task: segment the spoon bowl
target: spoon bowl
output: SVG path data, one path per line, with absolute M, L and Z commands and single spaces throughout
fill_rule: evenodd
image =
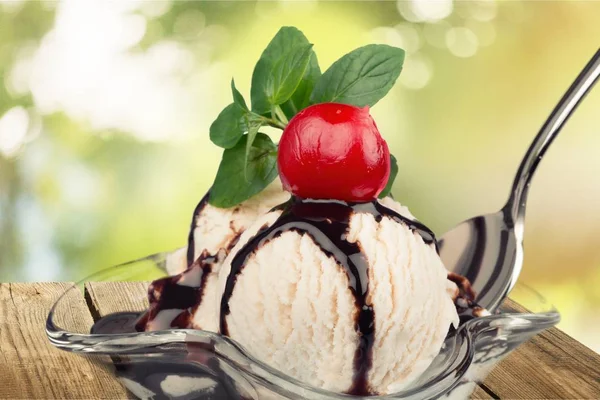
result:
M 439 245 L 441 258 L 449 270 L 468 278 L 476 295 L 476 302 L 491 311 L 497 308 L 503 299 L 504 293 L 508 293 L 516 281 L 522 265 L 523 256 L 522 233 L 515 229 L 515 223 L 505 207 L 498 212 L 475 217 L 461 223 L 443 235 Z
M 478 304 L 492 312 L 496 310 L 514 286 L 520 274 L 523 262 L 523 244 L 524 222 L 527 196 L 532 176 L 546 151 L 574 110 L 596 82 L 600 74 L 600 50 L 598 50 L 563 96 L 533 141 L 523 159 L 517 172 L 509 198 L 505 206 L 498 212 L 474 217 L 459 224 L 442 236 L 438 243 L 441 257 L 447 269 L 468 278 L 476 295 L 475 300 Z

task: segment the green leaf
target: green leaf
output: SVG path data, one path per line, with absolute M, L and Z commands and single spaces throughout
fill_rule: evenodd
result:
M 231 87 L 233 99 L 235 104 L 236 104 L 245 110 L 249 110 L 247 105 L 243 97 L 240 92 L 239 92 L 235 86 L 235 83 L 233 78 L 232 77 L 231 83 Z
M 297 46 L 290 49 L 272 66 L 267 83 L 267 92 L 270 105 L 280 105 L 289 99 L 296 90 L 308 66 L 311 56 L 312 44 Z
M 272 64 L 271 60 L 260 58 L 256 65 L 253 74 L 251 88 L 251 110 L 258 114 L 264 115 L 269 113 L 271 108 L 267 92 L 267 83 Z
M 277 147 L 268 136 L 262 133 L 258 133 L 255 138 L 249 154 L 247 167 L 245 161 L 245 154 L 248 135 L 244 136 L 234 148 L 224 150 L 223 156 L 209 196 L 209 203 L 214 206 L 222 208 L 232 207 L 248 199 L 266 188 L 278 175 L 277 166 Z
M 291 49 L 300 46 L 309 44 L 308 40 L 301 31 L 294 27 L 282 27 L 274 37 L 263 52 L 255 67 L 252 78 L 251 93 L 251 97 L 252 111 L 262 115 L 270 112 L 271 107 L 266 89 L 270 72 L 275 64 Z
M 383 198 L 388 196 L 390 194 L 393 184 L 398 172 L 398 167 L 397 160 L 394 156 L 390 154 L 390 158 L 391 168 L 390 173 L 387 184 L 386 185 L 383 191 L 379 194 L 379 198 Z
M 247 124 L 248 128 L 248 132 L 246 141 L 245 160 L 246 166 L 248 163 L 249 155 L 250 155 L 253 143 L 257 135 L 259 130 L 263 126 L 262 121 L 254 119 L 255 120 L 249 120 Z
M 350 52 L 335 62 L 321 77 L 316 84 L 311 96 L 311 103 L 335 102 L 349 104 L 361 107 L 372 106 L 385 96 L 394 84 L 401 71 L 405 54 L 404 50 L 386 45 L 368 45 Z
M 246 124 L 244 124 L 246 111 L 236 104 L 232 103 L 222 110 L 215 121 L 210 125 L 210 138 L 213 143 L 220 147 L 227 149 L 234 147 L 246 131 Z
M 310 103 L 310 97 L 316 82 L 322 74 L 319 66 L 317 57 L 313 49 L 311 51 L 311 56 L 309 64 L 305 73 L 296 90 L 290 99 L 281 105 L 281 107 L 288 119 L 290 119 L 301 110 L 307 107 Z

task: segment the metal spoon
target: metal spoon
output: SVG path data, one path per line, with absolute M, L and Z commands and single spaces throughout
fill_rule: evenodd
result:
M 463 222 L 444 234 L 439 241 L 440 255 L 447 269 L 464 276 L 469 279 L 476 294 L 476 302 L 490 311 L 494 311 L 501 303 L 513 287 L 521 271 L 523 260 L 523 239 L 526 202 L 531 179 L 542 157 L 569 117 L 600 76 L 600 50 L 598 50 L 573 83 L 552 112 L 530 146 L 516 174 L 508 201 L 499 212 L 478 216 Z

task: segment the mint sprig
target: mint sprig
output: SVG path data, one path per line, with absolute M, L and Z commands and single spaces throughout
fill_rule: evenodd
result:
M 373 106 L 388 93 L 400 74 L 404 58 L 404 50 L 385 45 L 368 45 L 355 50 L 344 56 L 334 63 L 322 74 L 312 45 L 299 29 L 292 27 L 282 27 L 261 54 L 253 72 L 250 94 L 251 104 L 250 109 L 243 96 L 236 87 L 233 78 L 231 84 L 233 102 L 224 109 L 210 127 L 210 138 L 213 143 L 225 150 L 211 190 L 209 201 L 212 205 L 224 208 L 233 207 L 260 192 L 277 177 L 277 145 L 265 134 L 260 132 L 261 127 L 268 126 L 284 129 L 289 119 L 311 104 L 326 102 L 335 102 L 361 106 Z M 392 168 L 388 182 L 380 197 L 388 196 L 398 170 L 395 158 L 391 156 Z

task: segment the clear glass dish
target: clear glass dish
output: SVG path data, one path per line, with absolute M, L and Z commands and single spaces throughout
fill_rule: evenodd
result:
M 116 374 L 127 388 L 140 398 L 215 399 L 357 399 L 362 397 L 339 394 L 312 387 L 281 373 L 256 359 L 237 343 L 226 337 L 206 331 L 177 329 L 153 332 L 109 334 L 92 334 L 92 326 L 82 329 L 71 315 L 72 301 L 80 299 L 86 282 L 147 281 L 166 276 L 166 260 L 170 253 L 161 253 L 104 270 L 87 278 L 66 291 L 50 310 L 46 326 L 47 335 L 52 344 L 63 350 L 89 355 L 97 355 L 98 362 L 114 365 Z M 500 360 L 534 335 L 557 324 L 560 319 L 558 312 L 537 293 L 524 285 L 518 284 L 510 295 L 531 312 L 519 312 L 506 300 L 498 314 L 474 319 L 460 326 L 454 335 L 448 337 L 440 353 L 425 373 L 405 391 L 385 396 L 372 396 L 367 399 L 399 399 L 466 398 Z M 143 313 L 142 305 L 148 305 L 144 292 L 140 292 L 127 304 L 114 304 L 123 314 L 123 322 L 131 321 L 132 313 Z

